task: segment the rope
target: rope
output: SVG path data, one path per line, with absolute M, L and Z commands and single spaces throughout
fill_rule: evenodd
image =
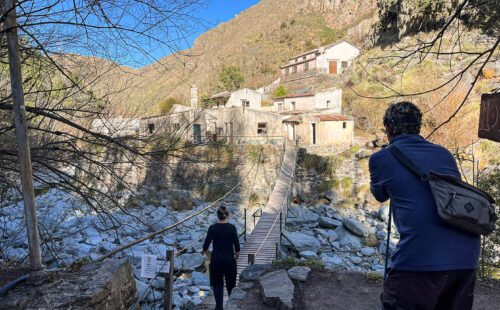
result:
M 141 296 L 139 298 L 128 310 L 132 310 L 144 300 L 144 298 L 148 297 L 150 292 L 152 291 L 151 288 L 154 280 L 158 277 L 160 272 L 156 272 L 155 276 L 148 282 L 148 285 Z M 194 241 L 180 250 L 176 253 L 175 257 L 179 256 L 180 254 L 188 249 L 193 245 L 200 241 L 207 236 L 206 235 L 206 234 Z M 236 213 L 228 218 L 228 221 L 238 216 L 241 212 L 241 210 Z M 161 270 L 166 265 L 167 261 L 165 261 L 160 269 Z
M 224 199 L 245 181 L 248 176 L 255 166 L 256 163 L 254 162 L 251 168 L 247 172 L 243 179 L 224 195 L 208 206 L 197 212 L 183 219 L 178 222 L 167 227 L 156 231 L 146 236 L 129 243 L 102 256 L 95 261 L 100 262 L 128 248 L 151 238 L 159 234 L 163 233 L 176 227 L 194 217 L 202 213 L 215 206 Z

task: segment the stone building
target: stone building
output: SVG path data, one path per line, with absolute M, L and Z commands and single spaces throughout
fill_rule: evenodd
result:
M 274 104 L 274 110 L 279 112 L 284 111 L 300 111 L 323 110 L 328 110 L 334 113 L 341 113 L 342 97 L 342 89 L 332 89 L 319 92 L 303 92 L 295 94 L 286 95 L 279 97 L 273 98 Z
M 354 59 L 360 54 L 360 49 L 347 41 L 341 41 L 336 43 L 314 49 L 295 56 L 289 59 L 288 64 L 281 66 L 281 82 L 286 82 L 294 80 L 301 79 L 321 74 L 328 74 L 330 75 L 341 74 L 345 68 L 349 67 Z

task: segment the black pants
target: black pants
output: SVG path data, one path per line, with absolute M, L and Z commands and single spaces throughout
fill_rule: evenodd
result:
M 216 301 L 216 310 L 223 310 L 223 291 L 224 281 L 225 279 L 227 291 L 229 296 L 236 284 L 237 267 L 235 261 L 229 262 L 220 262 L 212 261 L 210 267 L 210 276 L 211 284 L 213 288 L 214 292 L 214 296 Z
M 381 299 L 385 310 L 468 310 L 472 309 L 473 301 L 474 289 L 476 278 L 476 270 L 470 269 L 457 270 L 430 272 L 422 272 L 390 270 L 387 278 L 384 283 L 384 290 L 381 295 Z

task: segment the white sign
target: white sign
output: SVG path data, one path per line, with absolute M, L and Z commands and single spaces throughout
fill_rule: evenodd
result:
M 156 274 L 157 270 L 157 257 L 158 256 L 154 255 L 143 254 L 142 256 L 141 269 L 141 277 L 146 278 L 154 278 Z

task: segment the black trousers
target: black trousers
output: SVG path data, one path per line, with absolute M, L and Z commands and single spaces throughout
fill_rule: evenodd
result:
M 463 270 L 457 270 L 430 272 L 422 272 L 390 270 L 384 284 L 384 289 L 381 295 L 381 300 L 385 310 L 472 310 L 474 290 L 476 278 L 476 269 L 465 269 Z
M 222 262 L 212 261 L 210 267 L 210 278 L 212 287 L 213 287 L 216 304 L 216 310 L 223 310 L 223 295 L 224 279 L 226 283 L 226 288 L 229 296 L 230 295 L 236 284 L 237 268 L 236 263 L 234 260 L 231 262 Z

